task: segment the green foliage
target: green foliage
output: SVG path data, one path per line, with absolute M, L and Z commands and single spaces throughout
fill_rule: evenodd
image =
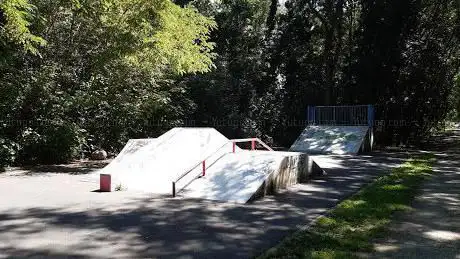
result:
M 0 4 L 0 43 L 4 48 L 8 43 L 13 43 L 22 46 L 24 50 L 34 54 L 38 54 L 38 47 L 46 45 L 46 41 L 42 38 L 31 33 L 29 29 L 30 24 L 29 20 L 32 20 L 32 14 L 34 10 L 34 6 L 30 4 L 27 0 L 3 0 Z
M 229 137 L 257 136 L 270 143 L 289 146 L 303 129 L 306 105 L 343 104 L 376 104 L 377 120 L 406 122 L 403 126 L 388 125 L 379 129 L 378 140 L 384 144 L 403 143 L 421 139 L 448 118 L 452 118 L 460 96 L 454 80 L 460 64 L 459 31 L 460 7 L 455 0 L 445 2 L 426 0 L 421 1 L 291 0 L 285 2 L 256 0 L 174 0 L 77 0 L 5 0 L 0 3 L 0 121 L 0 137 L 9 143 L 17 143 L 15 159 L 6 158 L 4 163 L 19 162 L 49 162 L 66 160 L 78 151 L 87 153 L 97 147 L 116 152 L 130 137 L 154 137 L 175 126 L 186 125 L 215 127 Z M 54 153 L 58 148 L 53 142 L 63 141 L 63 158 L 37 154 L 44 151 Z M 60 125 L 56 131 L 44 125 Z M 68 138 L 64 140 L 54 134 Z
M 451 109 L 448 115 L 447 119 L 450 121 L 460 121 L 460 72 L 459 72 L 454 79 L 454 86 L 451 94 L 449 97 L 449 102 Z
M 193 110 L 183 88 L 173 84 L 180 74 L 205 72 L 211 70 L 214 44 L 209 41 L 209 31 L 215 28 L 215 22 L 210 18 L 200 15 L 192 6 L 180 7 L 167 0 L 144 1 L 112 0 L 87 1 L 83 0 L 70 1 L 46 0 L 15 5 L 2 2 L 10 13 L 13 6 L 22 12 L 20 17 L 25 19 L 15 26 L 21 36 L 34 35 L 46 39 L 47 45 L 40 48 L 40 56 L 35 56 L 11 47 L 3 49 L 4 62 L 0 64 L 0 109 L 4 123 L 0 129 L 1 137 L 18 145 L 15 159 L 5 158 L 3 164 L 20 163 L 61 163 L 76 157 L 81 152 L 88 153 L 97 148 L 103 148 L 109 151 L 117 151 L 129 138 L 155 136 L 165 130 L 182 123 L 186 114 Z M 34 16 L 26 14 L 22 9 L 33 10 Z M 14 23 L 9 20 L 9 26 L 4 28 L 14 28 Z
M 289 147 L 304 127 L 305 113 L 307 105 L 375 104 L 377 108 L 377 119 L 386 122 L 385 127 L 379 128 L 378 141 L 386 145 L 414 142 L 423 139 L 434 128 L 442 124 L 453 105 L 449 100 L 454 88 L 453 77 L 458 72 L 460 52 L 459 35 L 460 8 L 457 1 L 385 1 L 291 0 L 281 4 L 276 1 L 240 0 L 216 2 L 196 0 L 191 2 L 204 13 L 214 15 L 219 29 L 211 35 L 219 57 L 216 61 L 217 69 L 206 75 L 187 78 L 193 99 L 198 104 L 194 118 L 205 126 L 214 120 L 235 122 L 220 128 L 232 135 L 256 135 Z M 391 125 L 391 121 L 402 122 L 397 126 Z
M 400 167 L 393 170 L 389 175 L 381 177 L 350 198 L 343 201 L 326 216 L 319 218 L 316 224 L 304 231 L 299 231 L 286 239 L 273 249 L 259 258 L 358 258 L 357 252 L 371 252 L 373 248 L 372 239 L 385 232 L 385 228 L 391 221 L 392 216 L 395 212 L 411 210 L 411 202 L 424 179 L 432 173 L 431 165 L 434 159 L 432 155 L 428 155 L 407 162 Z
M 41 126 L 35 129 L 26 128 L 22 134 L 18 160 L 21 164 L 54 163 L 63 163 L 68 162 L 77 155 L 80 147 L 80 140 L 81 140 L 79 128 L 71 124 L 61 124 L 52 122 L 48 125 Z
M 10 165 L 16 160 L 17 153 L 18 149 L 18 144 L 8 139 L 5 139 L 0 137 L 0 172 L 3 170 L 5 166 Z
M 75 16 L 74 19 L 78 19 L 82 22 L 89 21 L 104 29 L 103 38 L 112 42 L 104 54 L 112 56 L 115 52 L 131 64 L 146 69 L 152 70 L 157 73 L 164 72 L 165 69 L 179 74 L 209 71 L 212 64 L 213 53 L 212 55 L 213 44 L 209 42 L 208 31 L 216 27 L 214 21 L 201 15 L 192 7 L 180 7 L 167 0 L 144 0 L 140 1 L 120 0 L 102 0 L 98 1 L 79 1 L 72 11 Z M 78 23 L 73 26 L 78 26 Z
M 216 44 L 216 52 L 218 56 L 215 63 L 216 69 L 207 74 L 184 78 L 185 83 L 190 87 L 191 97 L 198 106 L 192 118 L 200 125 L 212 125 L 228 135 L 239 136 L 257 135 L 267 140 L 266 136 L 271 136 L 270 125 L 262 127 L 263 122 L 255 119 L 260 115 L 268 116 L 268 120 L 273 120 L 276 115 L 270 106 L 275 104 L 269 102 L 274 98 L 269 96 L 260 98 L 262 94 L 268 93 L 272 83 L 266 79 L 271 79 L 266 71 L 269 65 L 264 47 L 267 27 L 265 23 L 268 18 L 270 2 L 258 0 L 242 0 L 217 2 L 213 1 L 199 0 L 191 2 L 202 12 L 214 16 L 219 28 L 212 35 L 212 39 Z M 267 108 L 271 109 L 269 114 L 265 114 Z

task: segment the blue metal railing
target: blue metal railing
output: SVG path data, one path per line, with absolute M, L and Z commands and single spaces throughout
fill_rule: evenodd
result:
M 307 120 L 309 125 L 341 125 L 345 126 L 349 125 L 358 126 L 366 126 L 373 127 L 375 117 L 374 116 L 375 110 L 373 105 L 347 105 L 345 106 L 308 106 L 307 111 Z

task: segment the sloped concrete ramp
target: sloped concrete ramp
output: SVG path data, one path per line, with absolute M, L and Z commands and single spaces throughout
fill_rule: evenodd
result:
M 104 169 L 105 170 L 109 172 L 112 170 L 114 170 L 121 165 L 125 164 L 130 163 L 131 159 L 136 156 L 136 152 L 140 149 L 145 146 L 154 145 L 157 143 L 156 138 L 146 138 L 144 139 L 130 139 L 120 152 L 115 159 L 110 162 Z
M 360 150 L 362 146 L 372 140 L 368 140 L 369 136 L 369 126 L 326 126 L 323 125 L 319 126 L 307 126 L 291 147 L 289 151 L 303 152 L 315 154 L 319 153 L 344 154 L 357 154 Z
M 112 190 L 120 187 L 127 190 L 139 190 L 157 194 L 172 195 L 172 186 L 174 181 L 176 194 L 183 197 L 245 203 L 258 197 L 268 194 L 273 194 L 278 190 L 305 181 L 315 170 L 319 172 L 319 168 L 307 154 L 297 152 L 247 151 L 236 147 L 233 153 L 233 142 L 212 128 L 175 128 L 154 139 L 148 139 L 130 140 L 117 157 L 107 166 L 96 174 L 110 174 L 112 178 Z M 203 161 L 205 161 L 206 172 L 203 177 Z
M 180 196 L 191 198 L 199 198 L 222 201 L 227 201 L 239 203 L 244 203 L 267 194 L 273 194 L 278 190 L 304 181 L 310 177 L 314 170 L 319 168 L 314 163 L 309 156 L 303 153 L 287 152 L 261 151 L 242 151 L 237 153 L 230 153 L 218 160 L 208 168 L 204 177 L 199 178 L 194 181 L 181 192 Z
M 127 189 L 141 190 L 161 194 L 171 193 L 171 182 L 185 172 L 196 166 L 196 163 L 201 161 L 212 154 L 216 154 L 231 151 L 231 144 L 227 138 L 213 128 L 174 128 L 159 137 L 154 141 L 139 148 L 133 148 L 127 147 L 125 152 L 121 152 L 119 156 L 109 165 L 98 172 L 100 174 L 110 174 L 112 177 L 112 188 L 121 187 Z M 136 151 L 131 153 L 129 150 Z

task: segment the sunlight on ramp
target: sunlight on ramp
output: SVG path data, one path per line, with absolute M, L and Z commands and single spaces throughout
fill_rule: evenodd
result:
M 97 173 L 110 174 L 112 177 L 112 189 L 118 186 L 130 190 L 140 190 L 162 194 L 167 194 L 171 193 L 171 182 L 175 180 L 178 176 L 192 168 L 199 162 L 214 152 L 228 142 L 227 150 L 231 150 L 231 144 L 228 139 L 216 130 L 212 128 L 174 128 L 159 137 L 150 144 L 140 147 L 132 153 L 128 152 L 130 149 L 122 153 L 120 158 L 110 164 Z
M 181 196 L 193 198 L 201 198 L 213 200 L 237 202 L 238 203 L 245 203 L 252 198 L 270 177 L 274 178 L 283 173 L 292 174 L 291 179 L 284 178 L 292 183 L 293 179 L 300 176 L 296 173 L 303 170 L 308 167 L 307 163 L 300 160 L 309 158 L 305 154 L 292 152 L 254 151 L 244 151 L 237 153 L 231 153 L 224 156 L 213 165 L 208 168 L 205 176 L 194 181 L 182 191 Z
M 313 153 L 318 153 L 347 154 L 357 154 L 360 150 L 368 134 L 369 126 L 326 126 L 323 125 L 319 126 L 307 126 L 291 147 L 290 151 Z

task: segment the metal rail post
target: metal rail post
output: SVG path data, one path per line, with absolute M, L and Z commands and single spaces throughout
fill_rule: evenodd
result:
M 374 106 L 372 105 L 368 105 L 367 113 L 368 125 L 369 127 L 373 127 L 374 121 L 374 115 L 375 111 L 374 110 Z
M 206 173 L 206 169 L 205 160 L 203 160 L 202 165 L 202 176 L 204 177 Z

